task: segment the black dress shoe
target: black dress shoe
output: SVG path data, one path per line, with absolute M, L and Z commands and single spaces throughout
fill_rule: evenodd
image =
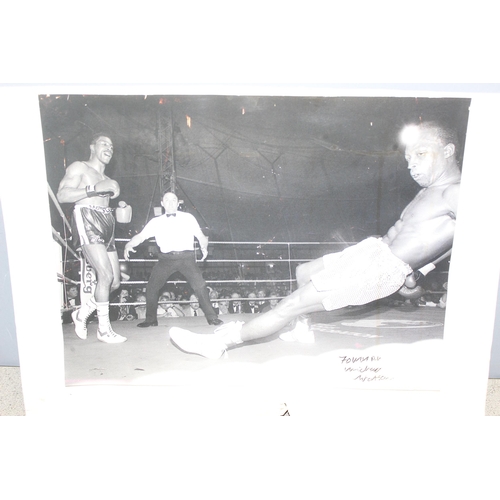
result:
M 143 322 L 138 324 L 137 326 L 141 328 L 146 328 L 152 326 L 158 326 L 158 322 L 157 321 L 147 322 L 149 321 L 145 321 Z
M 223 321 L 217 318 L 212 318 L 214 319 L 207 319 L 208 324 L 211 325 L 220 325 L 224 323 Z

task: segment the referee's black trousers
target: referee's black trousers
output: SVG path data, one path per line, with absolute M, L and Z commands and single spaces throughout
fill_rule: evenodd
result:
M 157 262 L 153 268 L 147 285 L 146 298 L 146 322 L 152 322 L 157 321 L 157 310 L 160 291 L 163 287 L 168 279 L 173 273 L 178 272 L 182 274 L 190 286 L 197 297 L 201 308 L 205 314 L 207 320 L 216 319 L 217 315 L 211 304 L 208 289 L 205 281 L 195 259 L 194 251 L 160 253 Z

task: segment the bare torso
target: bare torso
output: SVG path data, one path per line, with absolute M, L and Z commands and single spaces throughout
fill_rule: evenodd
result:
M 459 182 L 439 186 L 432 186 L 421 190 L 404 210 L 399 220 L 391 227 L 383 238 L 384 242 L 388 244 L 395 255 L 408 264 L 415 270 L 439 257 L 452 248 L 458 199 Z
M 66 173 L 60 184 L 58 194 L 58 198 L 61 203 L 74 203 L 78 205 L 109 206 L 110 196 L 96 196 L 88 197 L 83 190 L 90 185 L 94 186 L 99 184 L 105 191 L 108 187 L 116 193 L 112 197 L 118 196 L 119 192 L 118 184 L 104 174 L 104 169 L 94 168 L 86 162 L 80 161 L 76 161 L 67 168 Z

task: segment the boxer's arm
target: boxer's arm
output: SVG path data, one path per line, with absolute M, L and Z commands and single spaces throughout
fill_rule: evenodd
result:
M 117 198 L 120 193 L 120 188 L 118 183 L 111 179 L 107 178 L 90 187 L 90 188 L 94 187 L 93 188 L 95 192 L 95 196 L 104 196 L 109 195 L 113 199 Z
M 417 281 L 423 276 L 425 276 L 430 272 L 434 270 L 439 262 L 443 261 L 451 255 L 451 249 L 445 253 L 440 256 L 429 263 L 421 267 L 417 270 L 413 272 L 406 278 L 404 286 L 408 288 L 413 288 L 417 285 Z
M 400 295 L 408 299 L 416 299 L 421 297 L 424 293 L 424 288 L 417 286 L 417 282 L 422 276 L 426 276 L 427 274 L 435 269 L 437 264 L 451 255 L 451 249 L 433 261 L 408 275 L 403 286 L 398 291 Z
M 446 204 L 450 210 L 450 217 L 455 220 L 457 216 L 458 205 L 460 184 L 451 184 L 443 193 L 443 198 Z
M 81 187 L 84 174 L 80 162 L 75 162 L 68 167 L 64 176 L 59 185 L 58 191 L 56 196 L 58 201 L 61 203 L 73 203 L 81 200 L 87 197 L 85 186 Z
M 67 168 L 66 173 L 59 185 L 57 194 L 57 198 L 60 203 L 74 203 L 84 199 L 99 196 L 109 196 L 113 199 L 119 196 L 120 190 L 118 183 L 111 179 L 107 178 L 92 185 L 85 182 L 86 178 L 85 173 L 87 169 L 81 162 L 75 162 Z
M 450 249 L 420 268 L 416 271 L 409 276 L 409 283 L 404 283 L 411 288 L 411 284 L 416 282 L 421 276 L 425 276 L 436 268 L 437 264 L 449 257 L 451 254 L 451 247 Z M 460 185 L 458 184 L 451 184 L 443 193 L 443 199 L 449 208 L 449 217 L 454 220 L 456 219 L 458 204 L 459 189 Z

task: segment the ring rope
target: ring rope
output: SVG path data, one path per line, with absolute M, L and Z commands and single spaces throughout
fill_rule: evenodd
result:
M 52 226 L 52 232 L 55 240 L 62 245 L 65 249 L 66 250 L 73 254 L 78 260 L 81 260 L 80 256 L 68 245 L 67 240 L 66 242 Z
M 55 206 L 59 213 L 63 221 L 63 222 L 71 234 L 71 226 L 68 221 L 58 201 L 49 184 L 48 185 L 48 191 L 50 196 L 53 201 Z
M 270 241 L 265 242 L 233 241 L 211 241 L 212 244 L 223 245 L 281 245 L 279 246 L 292 245 L 294 246 L 303 245 L 311 246 L 316 245 L 353 245 L 358 242 L 268 242 Z M 127 242 L 130 240 L 127 238 L 116 238 L 115 241 L 123 242 Z
M 290 278 L 284 279 L 254 279 L 220 280 L 206 280 L 207 284 L 282 283 L 290 284 L 290 291 L 296 281 L 293 277 L 292 263 L 308 262 L 312 259 L 292 259 L 292 246 L 315 246 L 336 245 L 349 246 L 357 243 L 355 242 L 271 242 L 242 242 L 212 241 L 210 245 L 230 245 L 263 246 L 261 245 L 286 246 L 288 259 L 210 259 L 209 263 L 236 263 L 240 264 L 247 263 L 288 263 L 288 271 Z M 49 184 L 48 186 L 49 194 L 70 235 L 68 239 L 71 238 L 71 227 L 61 207 Z M 52 226 L 53 237 L 65 250 L 70 252 L 80 262 L 83 258 L 75 252 Z M 80 286 L 81 282 L 72 280 L 57 272 L 58 281 Z M 110 306 L 129 306 L 144 305 L 144 302 L 110 302 Z M 154 263 L 159 259 L 131 259 L 127 261 L 119 258 L 120 262 L 138 263 L 143 262 Z M 129 281 L 122 281 L 121 285 L 145 285 L 148 281 Z M 235 300 L 242 301 L 255 300 L 269 302 L 270 298 L 249 298 L 241 297 Z M 166 302 L 161 301 L 158 303 L 189 304 L 190 301 L 170 300 Z M 165 284 L 187 284 L 186 280 L 169 280 Z M 129 242 L 128 238 L 115 238 L 116 242 Z M 442 294 L 442 291 L 429 291 L 428 294 Z M 225 301 L 229 299 L 210 299 L 214 302 Z M 449 256 L 449 253 L 442 256 L 436 263 Z M 285 297 L 275 297 L 279 300 Z M 197 244 L 193 249 L 197 250 Z

